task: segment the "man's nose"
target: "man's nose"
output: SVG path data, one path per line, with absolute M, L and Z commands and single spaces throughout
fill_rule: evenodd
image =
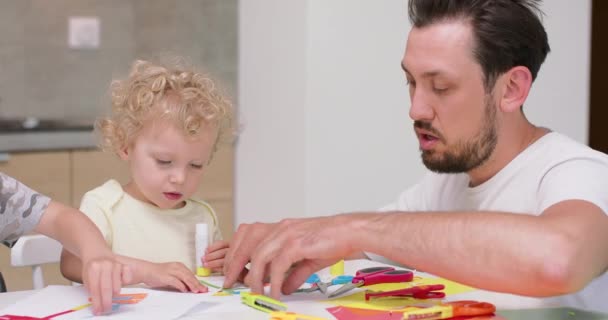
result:
M 420 90 L 416 90 L 411 93 L 411 104 L 410 108 L 409 113 L 410 118 L 415 121 L 429 121 L 433 120 L 434 116 L 434 111 L 432 107 L 424 93 Z

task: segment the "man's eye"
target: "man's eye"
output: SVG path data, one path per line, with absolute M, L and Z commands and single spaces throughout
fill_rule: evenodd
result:
M 433 90 L 435 93 L 439 94 L 443 94 L 447 92 L 449 88 L 438 88 L 434 87 Z

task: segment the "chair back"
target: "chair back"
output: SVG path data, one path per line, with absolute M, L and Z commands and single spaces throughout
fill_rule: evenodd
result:
M 16 267 L 29 266 L 32 268 L 32 280 L 34 289 L 40 289 L 45 287 L 41 265 L 51 263 L 55 263 L 60 261 L 62 246 L 59 242 L 46 236 L 39 234 L 32 234 L 20 237 L 11 250 L 11 265 Z

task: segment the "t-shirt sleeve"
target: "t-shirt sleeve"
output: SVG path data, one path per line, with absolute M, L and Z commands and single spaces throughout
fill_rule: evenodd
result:
M 96 195 L 91 193 L 86 193 L 83 197 L 81 201 L 80 210 L 95 224 L 102 234 L 108 245 L 112 248 L 112 238 L 111 227 L 106 214 L 106 209 L 104 209 L 103 201 Z
M 423 178 L 419 182 L 402 192 L 395 201 L 379 209 L 380 212 L 397 211 L 402 211 L 406 212 L 411 211 L 425 211 L 433 209 L 428 205 L 437 201 L 434 197 L 438 192 L 437 189 L 441 188 L 443 183 L 440 180 L 439 176 L 431 172 L 427 172 Z
M 602 209 L 608 215 L 608 163 L 599 159 L 591 158 L 577 158 L 565 161 L 554 166 L 544 175 L 538 190 L 539 206 L 538 211 L 542 212 L 549 207 L 562 201 L 569 200 L 582 200 L 590 202 Z
M 48 206 L 51 199 L 31 189 L 25 185 L 3 173 L 0 173 L 0 238 L 6 246 L 11 247 L 15 243 L 20 236 L 33 230 L 39 222 L 42 215 Z
M 377 210 L 381 212 L 398 211 L 413 211 L 413 203 L 415 199 L 421 197 L 420 191 L 421 187 L 420 185 L 414 185 L 401 193 L 395 201 L 380 208 Z

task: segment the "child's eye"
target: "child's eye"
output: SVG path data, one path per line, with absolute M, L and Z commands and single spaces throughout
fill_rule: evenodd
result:
M 171 161 L 167 160 L 164 160 L 156 159 L 157 164 L 162 165 L 167 165 L 171 164 Z
M 191 167 L 197 169 L 202 169 L 203 167 L 203 165 L 199 164 L 191 164 Z

